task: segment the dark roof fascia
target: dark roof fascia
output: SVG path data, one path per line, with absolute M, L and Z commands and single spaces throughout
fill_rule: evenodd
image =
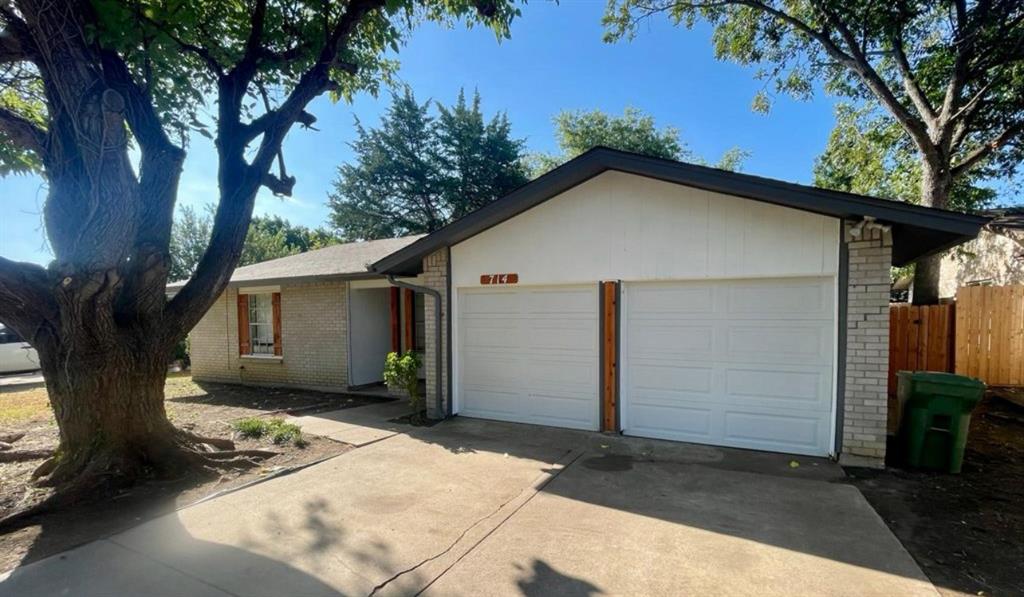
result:
M 947 237 L 943 244 L 954 245 L 975 237 L 980 229 L 990 218 L 919 206 L 906 203 L 834 191 L 625 152 L 601 147 L 591 150 L 527 184 L 508 195 L 417 241 L 374 263 L 370 270 L 381 273 L 414 273 L 420 269 L 418 261 L 431 252 L 460 242 L 531 208 L 608 170 L 614 170 L 710 191 L 746 198 L 838 218 L 852 219 L 868 216 L 885 223 L 935 230 Z M 936 250 L 930 247 L 919 254 L 909 250 L 901 251 L 904 264 Z
M 316 274 L 301 276 L 268 278 L 238 281 L 230 281 L 227 287 L 234 288 L 253 286 L 278 285 L 284 286 L 284 285 L 322 281 L 352 281 L 372 279 L 380 279 L 385 277 L 385 275 L 368 271 L 366 272 L 343 274 Z
M 320 281 L 352 281 L 376 279 L 384 279 L 385 275 L 368 271 L 364 272 L 341 274 L 326 274 L 286 277 L 266 278 L 238 281 L 229 281 L 228 287 L 233 288 L 253 286 L 282 285 Z M 188 281 L 168 284 L 165 290 L 176 293 L 181 290 Z

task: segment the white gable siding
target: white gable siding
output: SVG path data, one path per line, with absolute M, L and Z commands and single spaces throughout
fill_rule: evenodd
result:
M 838 270 L 839 225 L 837 219 L 613 171 L 600 175 L 540 205 L 452 247 L 453 286 L 478 286 L 480 274 L 518 272 L 520 285 L 563 284 L 609 279 L 640 280 L 698 279 L 832 275 Z

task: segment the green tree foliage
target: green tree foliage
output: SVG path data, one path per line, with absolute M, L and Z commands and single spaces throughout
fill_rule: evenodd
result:
M 836 124 L 830 135 L 826 149 L 816 160 L 813 172 L 815 185 L 825 188 L 915 203 L 920 203 L 921 165 L 914 147 L 899 125 L 885 114 L 866 107 L 857 108 L 848 104 L 839 104 L 836 108 Z M 966 174 L 955 181 L 948 205 L 952 209 L 968 211 L 987 206 L 995 199 L 995 190 L 982 186 L 981 169 Z
M 724 0 L 709 3 L 684 0 L 612 0 L 605 15 L 607 41 L 635 36 L 645 18 L 666 15 L 676 24 L 690 28 L 701 19 L 714 26 L 713 41 L 717 57 L 760 67 L 756 74 L 773 87 L 754 98 L 754 109 L 768 110 L 772 91 L 808 99 L 819 82 L 827 92 L 843 96 L 867 110 L 879 136 L 899 131 L 918 160 L 918 174 L 907 174 L 919 180 L 918 196 L 920 204 L 942 208 L 972 206 L 970 195 L 953 198 L 956 193 L 974 187 L 970 178 L 1013 178 L 1024 155 L 1024 11 L 1021 0 L 990 0 L 982 2 L 920 0 Z M 915 302 L 926 303 L 937 300 L 940 255 L 921 260 L 915 272 Z M 889 129 L 889 121 L 899 129 Z
M 212 228 L 212 216 L 199 214 L 190 206 L 183 206 L 173 224 L 170 238 L 169 251 L 171 263 L 169 276 L 170 280 L 177 281 L 186 280 L 192 276 L 208 245 Z
M 340 167 L 327 203 L 332 210 L 330 221 L 346 241 L 395 237 L 433 231 L 524 184 L 527 180 L 522 159 L 522 141 L 512 138 L 506 114 L 498 114 L 488 121 L 483 117 L 479 93 L 469 103 L 461 91 L 455 105 L 448 107 L 430 102 L 419 103 L 408 86 L 394 97 L 379 127 L 369 129 L 357 122 L 358 139 L 352 144 L 356 160 Z M 432 106 L 436 106 L 438 116 L 432 114 Z
M 584 111 L 562 111 L 554 119 L 556 139 L 561 153 L 557 155 L 541 154 L 532 156 L 532 172 L 537 176 L 597 146 L 602 146 L 657 157 L 703 164 L 704 160 L 692 152 L 681 138 L 679 130 L 671 126 L 658 128 L 653 117 L 636 108 L 627 107 L 622 116 L 610 115 L 600 110 Z M 749 153 L 734 147 L 726 152 L 717 166 L 724 169 L 739 170 Z
M 251 221 L 238 265 L 239 267 L 325 247 L 341 241 L 331 232 L 321 228 L 312 229 L 301 225 L 294 225 L 279 216 L 254 216 Z M 213 220 L 214 206 L 207 206 L 205 214 L 199 214 L 190 206 L 182 207 L 173 227 L 170 245 L 171 265 L 171 280 L 186 280 L 194 273 L 205 248 L 209 243 Z

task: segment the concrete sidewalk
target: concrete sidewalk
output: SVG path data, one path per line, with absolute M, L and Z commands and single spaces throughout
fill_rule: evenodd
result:
M 111 537 L 15 570 L 0 586 L 0 595 L 332 595 L 407 594 L 466 595 L 730 594 L 935 595 L 934 588 L 855 488 L 830 481 L 842 473 L 832 464 L 805 458 L 798 469 L 789 468 L 787 457 L 458 418 L 429 429 L 399 426 L 396 432 L 317 466 L 188 508 Z M 351 433 L 357 417 L 366 417 L 368 431 L 385 432 L 387 408 L 375 415 L 353 408 L 320 419 L 337 423 L 337 433 Z

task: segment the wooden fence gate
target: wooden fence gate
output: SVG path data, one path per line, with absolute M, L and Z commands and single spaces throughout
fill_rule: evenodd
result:
M 1024 385 L 1024 285 L 1010 286 L 975 286 L 959 288 L 957 294 L 956 319 L 955 368 L 956 373 L 980 379 L 990 385 Z
M 949 372 L 954 371 L 954 310 L 959 309 L 951 304 L 924 306 L 915 306 L 907 304 L 891 305 L 890 312 L 889 373 L 888 387 L 890 397 L 894 397 L 896 390 L 896 372 L 902 370 L 923 370 Z

